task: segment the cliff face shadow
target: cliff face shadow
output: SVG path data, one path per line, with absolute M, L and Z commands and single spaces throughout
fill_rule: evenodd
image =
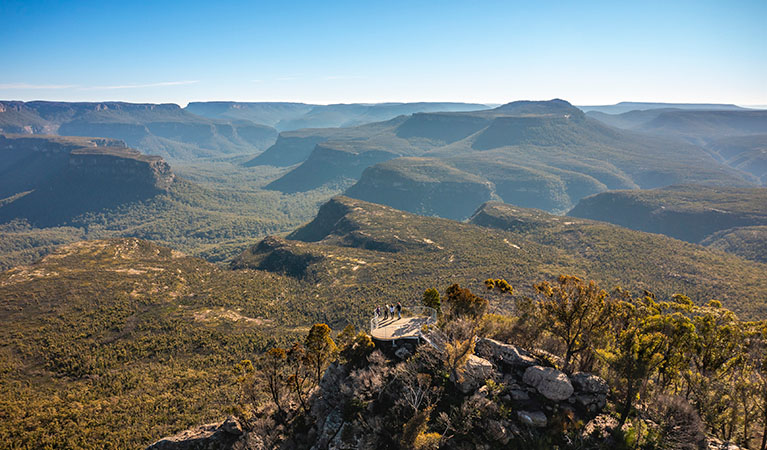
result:
M 0 222 L 6 222 L 15 219 L 25 219 L 34 227 L 47 227 L 67 225 L 83 214 L 94 213 L 149 199 L 165 191 L 151 185 L 138 185 L 120 180 L 113 180 L 97 177 L 86 179 L 79 178 L 74 174 L 68 173 L 39 186 L 35 189 L 0 207 Z
M 7 137 L 0 135 L 0 151 L 3 157 L 0 166 L 0 223 L 16 219 L 26 220 L 33 226 L 45 227 L 69 224 L 79 216 L 117 207 L 129 203 L 145 200 L 170 189 L 176 178 L 166 162 L 159 156 L 145 155 L 134 149 L 126 147 L 122 142 L 97 138 L 63 138 L 55 136 Z

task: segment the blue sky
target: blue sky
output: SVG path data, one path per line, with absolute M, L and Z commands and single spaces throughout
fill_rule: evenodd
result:
M 563 98 L 577 104 L 604 104 L 622 101 L 721 102 L 754 105 L 767 105 L 767 0 L 745 1 L 440 1 L 208 1 L 68 1 L 1 0 L 0 5 L 0 99 L 89 101 L 110 100 L 187 103 L 201 100 L 294 101 L 321 103 L 399 101 L 467 101 L 502 103 L 513 100 Z

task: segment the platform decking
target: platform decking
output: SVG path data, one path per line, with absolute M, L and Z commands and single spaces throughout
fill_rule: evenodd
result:
M 371 329 L 371 336 L 375 339 L 385 341 L 407 338 L 414 338 L 418 337 L 420 331 L 423 326 L 434 322 L 432 318 L 427 316 L 417 316 L 413 317 L 404 317 L 401 319 L 395 319 L 381 320 L 376 327 Z

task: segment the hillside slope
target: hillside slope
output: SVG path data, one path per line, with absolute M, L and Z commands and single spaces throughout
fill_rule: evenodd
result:
M 136 237 L 149 240 L 212 261 L 223 261 L 237 255 L 255 239 L 271 234 L 288 232 L 312 217 L 319 203 L 333 193 L 324 191 L 293 195 L 284 195 L 272 192 L 245 192 L 211 189 L 178 178 L 168 190 L 142 199 L 134 199 L 108 208 L 89 210 L 75 216 L 68 210 L 54 222 L 29 222 L 45 213 L 38 207 L 52 204 L 51 199 L 42 199 L 42 203 L 26 204 L 23 209 L 19 206 L 14 214 L 4 212 L 5 206 L 0 204 L 0 215 L 4 215 L 8 221 L 0 224 L 0 232 L 3 237 L 0 243 L 0 269 L 30 263 L 53 249 L 56 244 L 72 242 L 83 239 L 100 239 L 120 237 Z
M 572 210 L 568 214 L 574 217 L 581 217 L 613 223 L 630 228 L 655 233 L 660 233 L 691 242 L 699 242 L 712 233 L 734 227 L 761 225 L 767 225 L 767 188 L 734 188 L 687 185 L 648 190 L 612 191 L 595 195 L 584 199 Z
M 353 317 L 365 317 L 378 300 L 416 298 L 424 285 L 441 286 L 454 281 L 481 291 L 484 278 L 496 277 L 507 279 L 522 294 L 532 294 L 532 280 L 548 279 L 563 273 L 572 273 L 607 286 L 621 285 L 628 289 L 655 289 L 660 297 L 682 292 L 701 303 L 714 296 L 746 317 L 763 317 L 767 311 L 764 299 L 767 283 L 763 276 L 767 266 L 731 255 L 662 236 L 639 232 L 603 223 L 550 215 L 542 211 L 520 213 L 520 208 L 494 203 L 487 204 L 475 214 L 470 224 L 413 215 L 384 206 L 344 197 L 337 197 L 322 206 L 316 218 L 284 239 L 270 238 L 251 248 L 235 260 L 234 267 L 249 267 L 289 274 L 314 285 L 317 296 L 336 299 L 331 304 L 319 306 L 328 317 L 342 304 Z M 494 224 L 487 220 L 488 215 L 501 216 L 497 211 L 517 215 L 525 226 L 507 226 L 508 218 Z
M 38 263 L 0 273 L 0 387 L 1 435 L 5 446 L 47 448 L 140 448 L 164 435 L 219 416 L 221 410 L 235 402 L 236 382 L 235 365 L 243 359 L 304 332 L 301 326 L 311 320 L 287 306 L 292 302 L 274 300 L 294 297 L 295 284 L 291 279 L 261 272 L 232 272 L 136 238 L 104 241 L 86 241 L 62 247 Z
M 706 237 L 701 244 L 707 247 L 735 254 L 744 258 L 764 263 L 767 263 L 767 226 L 764 225 L 760 226 L 756 226 L 736 227 L 718 231 Z
M 584 199 L 567 214 L 576 217 L 581 217 L 613 223 L 633 229 L 662 234 L 691 242 L 700 243 L 736 253 L 761 262 L 767 257 L 759 240 L 763 235 L 760 227 L 767 225 L 767 188 L 720 188 L 693 185 L 689 186 L 673 186 L 661 189 L 605 192 Z

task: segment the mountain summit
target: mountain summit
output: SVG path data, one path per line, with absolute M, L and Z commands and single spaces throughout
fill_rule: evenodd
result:
M 565 100 L 559 99 L 553 99 L 548 101 L 515 101 L 499 106 L 493 110 L 511 114 L 520 115 L 529 114 L 533 115 L 560 114 L 583 115 L 582 111 Z

